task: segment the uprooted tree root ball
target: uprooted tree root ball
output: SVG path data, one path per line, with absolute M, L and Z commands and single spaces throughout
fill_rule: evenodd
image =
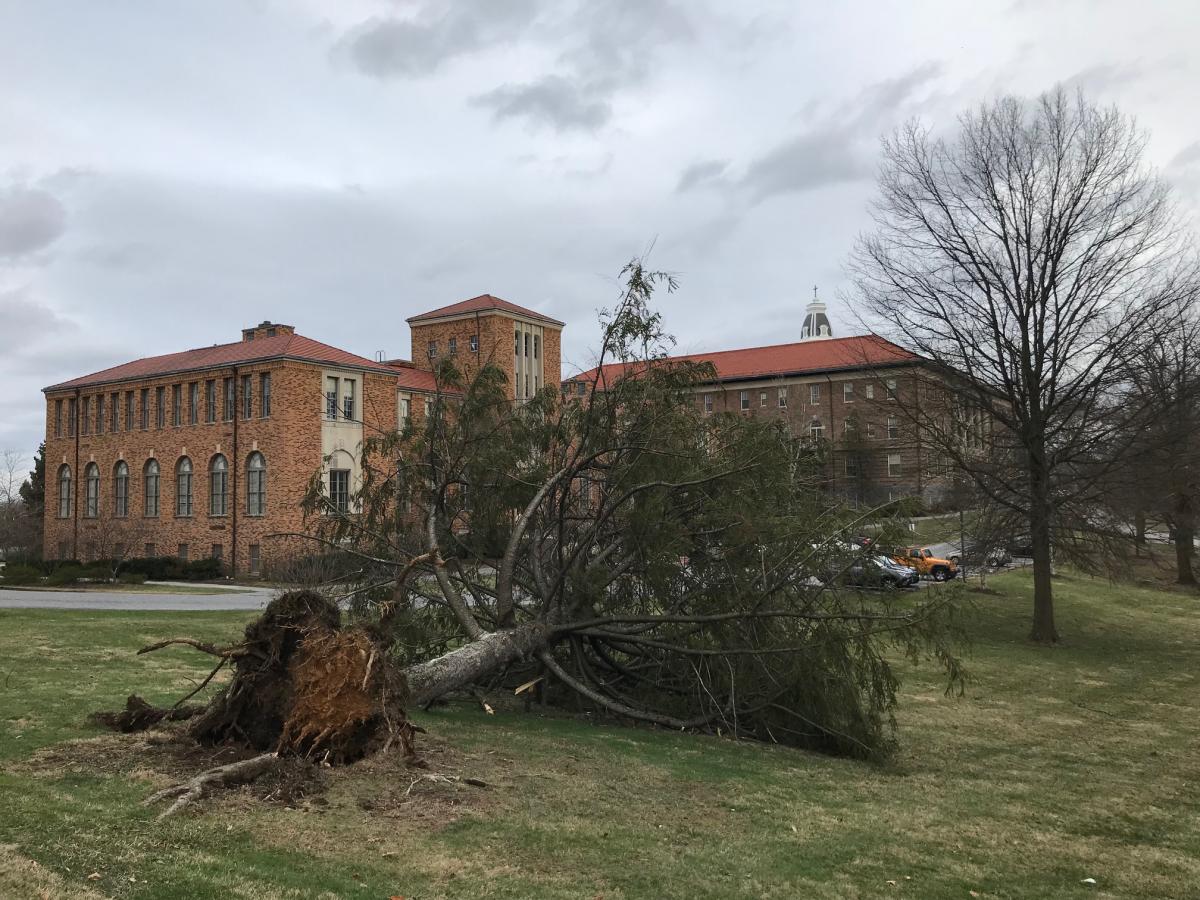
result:
M 147 652 L 182 643 L 219 658 L 205 685 L 226 665 L 233 665 L 233 679 L 206 707 L 183 707 L 186 697 L 169 710 L 158 709 L 131 695 L 124 711 L 96 714 L 93 719 L 123 732 L 139 731 L 165 721 L 188 718 L 187 735 L 204 745 L 232 744 L 259 751 L 259 757 L 198 775 L 191 783 L 159 793 L 163 797 L 181 795 L 172 812 L 204 793 L 209 787 L 249 780 L 271 769 L 272 761 L 282 756 L 300 756 L 334 764 L 348 763 L 398 745 L 409 759 L 414 757 L 414 727 L 404 714 L 409 692 L 404 674 L 390 659 L 387 642 L 367 627 L 343 627 L 337 603 L 313 591 L 292 591 L 273 600 L 259 618 L 247 626 L 242 643 L 222 648 L 183 637 L 162 641 L 138 652 Z

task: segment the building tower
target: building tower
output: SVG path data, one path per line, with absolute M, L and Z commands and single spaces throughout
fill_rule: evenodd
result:
M 827 339 L 833 336 L 829 320 L 827 316 L 825 304 L 819 301 L 817 297 L 817 286 L 813 287 L 813 299 L 807 306 L 801 332 L 801 340 L 805 341 L 810 340 Z

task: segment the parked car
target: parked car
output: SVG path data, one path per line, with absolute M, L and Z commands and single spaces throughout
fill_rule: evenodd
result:
M 912 567 L 922 576 L 927 576 L 936 581 L 944 581 L 955 578 L 958 574 L 958 566 L 953 561 L 934 555 L 929 548 L 913 547 L 904 547 L 893 550 L 892 558 L 898 563 Z
M 1028 559 L 1033 557 L 1032 539 L 1029 534 L 1020 534 L 1012 537 L 1008 542 L 1007 552 L 1013 557 L 1025 558 Z
M 869 587 L 888 588 L 903 588 L 915 586 L 919 583 L 919 575 L 914 568 L 898 563 L 886 555 L 872 555 L 861 559 L 853 563 L 846 572 L 843 579 L 847 584 Z
M 960 547 L 957 543 L 949 545 L 949 550 L 942 555 L 961 568 L 965 562 L 968 566 L 975 567 L 985 566 L 991 568 L 998 568 L 1007 564 L 1013 560 L 1011 554 L 1001 546 L 988 546 L 978 542 L 968 540 L 965 545 Z

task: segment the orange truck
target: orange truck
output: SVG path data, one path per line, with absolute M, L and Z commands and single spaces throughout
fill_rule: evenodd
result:
M 958 577 L 958 567 L 954 561 L 935 556 L 928 548 L 914 547 L 903 547 L 894 549 L 892 556 L 899 563 L 915 568 L 921 576 L 931 578 L 935 581 L 944 581 Z

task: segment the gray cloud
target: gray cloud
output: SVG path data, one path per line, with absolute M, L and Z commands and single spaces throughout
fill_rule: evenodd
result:
M 338 46 L 362 72 L 376 78 L 413 77 L 428 75 L 450 60 L 491 45 L 513 39 L 535 16 L 538 10 L 536 0 L 458 0 L 458 2 L 435 2 L 424 4 L 412 18 L 372 18 L 348 34 Z
M 579 131 L 594 132 L 612 119 L 614 101 L 622 91 L 648 82 L 653 61 L 673 44 L 695 40 L 695 24 L 683 7 L 669 0 L 614 0 L 604 3 L 584 2 L 575 7 L 559 8 L 560 19 L 546 21 L 543 33 L 551 46 L 560 48 L 554 70 L 537 78 L 519 83 L 509 82 L 471 98 L 472 105 L 492 110 L 493 120 L 523 119 L 535 127 L 545 127 L 560 132 Z
M 1169 164 L 1169 168 L 1179 168 L 1189 166 L 1194 163 L 1200 162 L 1200 140 L 1190 144 L 1173 157 Z
M 676 191 L 684 192 L 699 186 L 710 185 L 720 182 L 729 165 L 729 160 L 725 159 L 701 160 L 690 165 L 683 171 L 677 184 Z
M 14 185 L 7 188 L 0 188 L 0 258 L 17 258 L 43 249 L 58 239 L 66 229 L 66 210 L 56 197 L 45 190 Z
M 755 202 L 775 195 L 805 191 L 820 187 L 869 178 L 874 170 L 874 153 L 878 137 L 912 111 L 913 95 L 940 73 L 940 65 L 927 62 L 895 78 L 885 79 L 866 86 L 854 99 L 827 113 L 802 133 L 789 138 L 749 163 L 736 185 Z
M 535 82 L 518 85 L 505 85 L 471 99 L 472 104 L 491 109 L 494 119 L 525 118 L 532 124 L 548 126 L 558 131 L 580 130 L 593 131 L 607 123 L 612 114 L 611 91 L 603 86 L 582 84 L 575 80 L 556 75 L 549 75 Z
M 0 329 L 0 350 L 6 353 L 35 344 L 49 335 L 74 329 L 74 324 L 62 318 L 48 307 L 31 299 L 27 288 L 0 292 L 0 321 L 4 327 Z

